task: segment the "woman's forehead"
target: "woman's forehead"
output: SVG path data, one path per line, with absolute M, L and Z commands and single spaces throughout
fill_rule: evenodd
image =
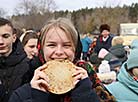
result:
M 68 36 L 67 32 L 66 32 L 60 28 L 52 28 L 48 30 L 49 31 L 45 33 L 46 37 L 46 39 L 48 38 L 55 37 L 53 38 L 57 37 L 64 38 L 68 38 Z

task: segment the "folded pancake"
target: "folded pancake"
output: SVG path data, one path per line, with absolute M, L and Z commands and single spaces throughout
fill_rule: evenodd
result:
M 44 71 L 49 78 L 50 82 L 50 84 L 48 88 L 48 91 L 55 94 L 62 94 L 66 93 L 72 89 L 74 88 L 73 79 L 72 74 L 75 69 L 75 65 L 69 61 L 67 60 L 63 61 L 51 60 L 53 61 L 49 61 L 46 63 L 47 65 L 46 69 Z

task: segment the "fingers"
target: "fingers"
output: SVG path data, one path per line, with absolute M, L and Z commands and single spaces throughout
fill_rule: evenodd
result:
M 80 67 L 76 67 L 76 71 L 74 71 L 73 76 L 78 76 L 79 77 L 80 75 L 81 80 L 87 77 L 88 77 L 87 71 L 84 69 Z
M 36 80 L 42 79 L 46 81 L 48 82 L 46 83 L 49 83 L 49 79 L 43 71 L 35 71 L 35 73 L 33 79 Z
M 36 81 L 32 80 L 31 81 L 31 87 L 42 91 L 47 92 L 47 90 L 49 86 L 49 84 L 45 81 L 42 79 Z
M 72 75 L 74 78 L 74 85 L 76 85 L 79 81 L 84 79 L 88 77 L 87 71 L 84 69 L 80 67 L 76 67 L 76 71 L 74 71 Z
M 30 83 L 32 87 L 43 91 L 46 91 L 49 86 L 49 79 L 46 75 L 43 70 L 44 69 L 46 65 L 42 66 L 36 69 L 33 77 Z
M 45 79 L 47 77 L 43 77 L 46 76 L 44 72 L 42 71 L 48 66 L 45 64 L 42 66 L 41 66 L 35 70 L 34 75 L 33 79 L 34 77 L 35 80 L 39 80 L 37 79 L 41 78 Z
M 47 68 L 47 64 L 43 64 L 43 65 L 36 69 L 37 70 L 41 71 Z

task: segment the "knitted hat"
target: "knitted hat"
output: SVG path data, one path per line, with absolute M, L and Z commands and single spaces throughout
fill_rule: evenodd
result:
M 116 57 L 112 58 L 109 62 L 109 63 L 111 70 L 115 70 L 113 69 L 122 65 L 122 62 L 117 58 Z
M 101 34 L 103 30 L 107 30 L 110 31 L 110 26 L 107 24 L 102 24 L 100 27 L 100 32 Z
M 113 54 L 109 53 L 104 57 L 104 61 L 105 60 L 109 61 L 109 63 L 111 70 L 112 70 L 117 67 L 122 65 L 122 63 L 117 57 L 116 58 Z

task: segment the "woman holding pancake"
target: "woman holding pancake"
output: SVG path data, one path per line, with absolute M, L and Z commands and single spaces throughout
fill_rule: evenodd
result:
M 81 45 L 79 37 L 79 35 L 76 30 L 71 21 L 65 18 L 59 18 L 56 20 L 52 20 L 47 23 L 42 29 L 39 42 L 38 45 L 39 53 L 39 57 L 42 64 L 43 65 L 36 69 L 33 77 L 30 83 L 23 86 L 16 90 L 12 95 L 9 101 L 10 102 L 40 102 L 100 102 L 99 98 L 96 93 L 92 88 L 92 84 L 93 84 L 90 80 L 89 75 L 88 77 L 88 72 L 83 68 L 75 65 L 80 56 L 81 49 L 79 46 Z

